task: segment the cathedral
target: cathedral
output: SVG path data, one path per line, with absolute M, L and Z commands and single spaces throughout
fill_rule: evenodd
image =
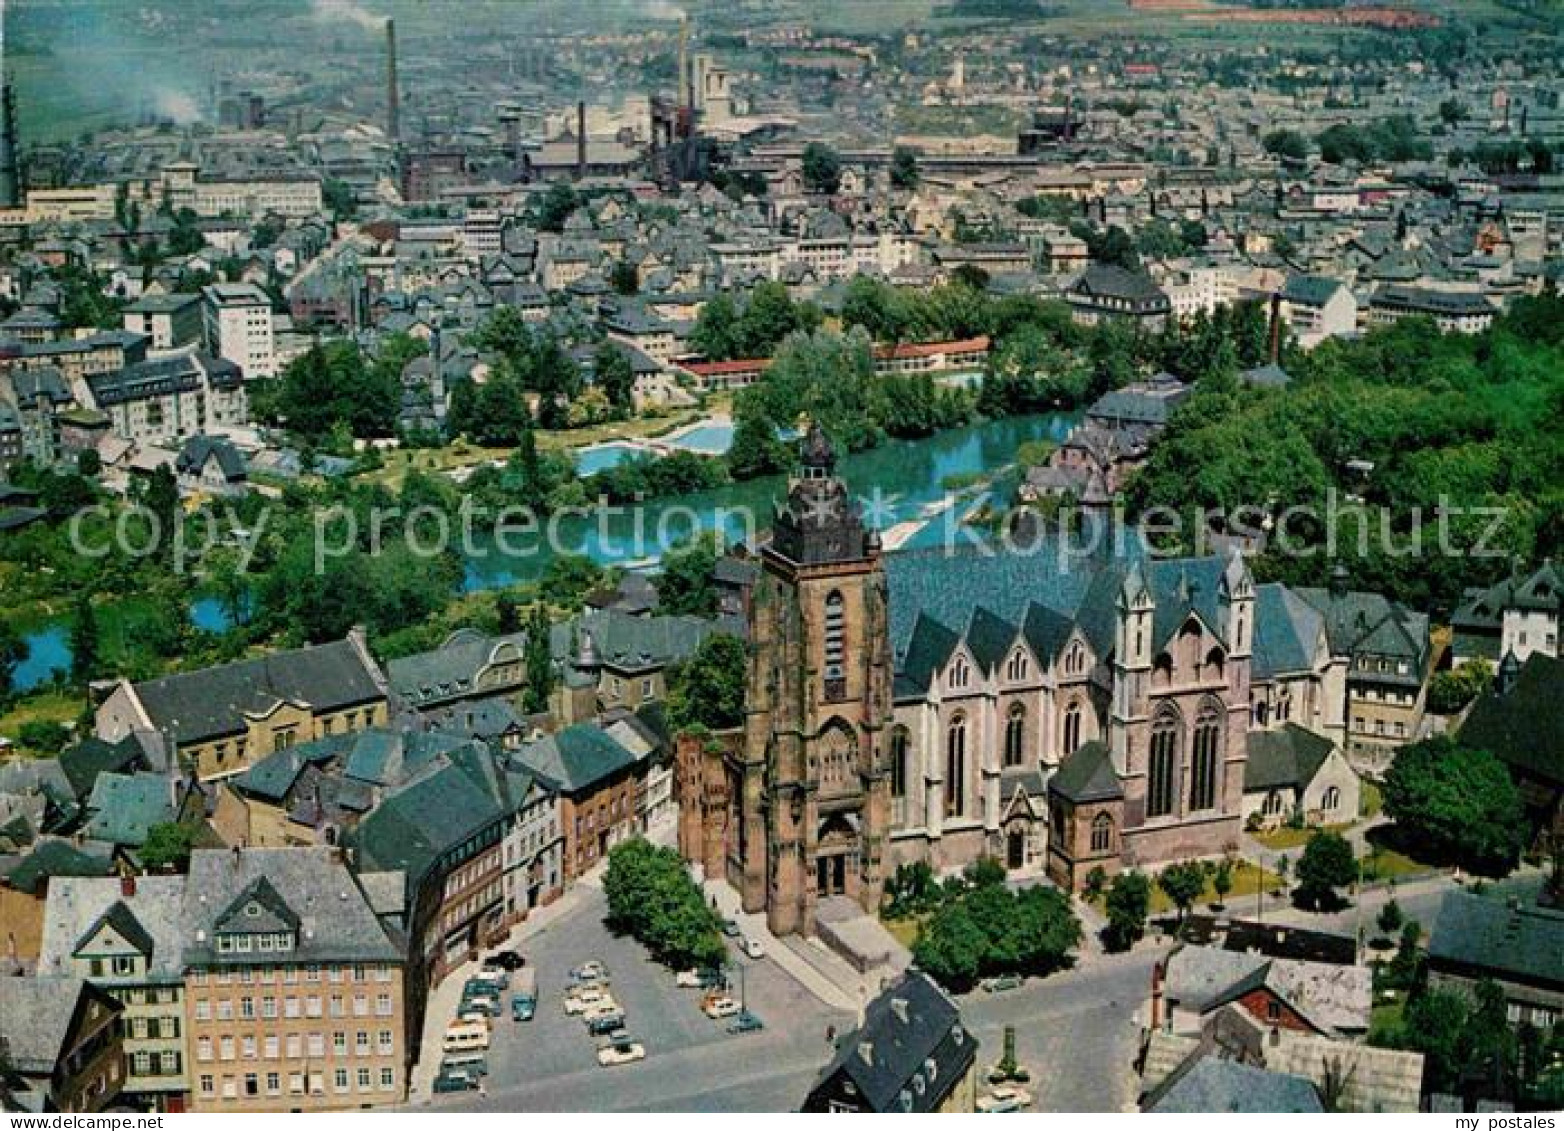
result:
M 1242 557 L 1153 560 L 1142 547 L 1107 538 L 1090 552 L 1059 543 L 1002 551 L 986 544 L 885 553 L 837 475 L 831 443 L 816 427 L 804 438 L 801 465 L 760 552 L 747 608 L 750 661 L 747 722 L 742 735 L 680 754 L 681 845 L 686 855 L 735 884 L 748 911 L 765 911 L 774 933 L 813 933 L 818 902 L 843 896 L 874 912 L 887 874 L 914 860 L 951 870 L 986 855 L 1077 890 L 1089 873 L 1220 854 L 1238 847 L 1249 728 L 1291 721 L 1327 733 L 1340 712 L 1343 660 L 1332 656 L 1319 613 L 1279 585 L 1256 586 Z

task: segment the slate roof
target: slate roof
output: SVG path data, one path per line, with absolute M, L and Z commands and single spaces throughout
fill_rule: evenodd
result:
M 1110 752 L 1105 744 L 1096 740 L 1085 743 L 1063 762 L 1049 783 L 1049 789 L 1078 804 L 1089 802 L 1123 798 L 1121 782 L 1114 768 Z
M 1284 585 L 1268 583 L 1256 586 L 1255 617 L 1252 645 L 1251 676 L 1256 682 L 1280 675 L 1305 672 L 1313 669 L 1315 647 L 1324 628 L 1323 615 Z
M 469 628 L 452 634 L 437 649 L 387 661 L 386 674 L 394 691 L 409 704 L 417 706 L 472 694 L 478 690 L 477 679 L 487 667 L 498 661 L 521 663 L 527 638 L 525 633 L 489 637 Z
M 516 809 L 504 773 L 486 748 L 474 742 L 443 755 L 414 778 L 391 793 L 353 830 L 350 838 L 359 850 L 361 865 L 405 873 L 409 891 L 414 891 L 442 855 Z
M 29 854 L 14 866 L 6 878 L 12 888 L 36 895 L 41 884 L 65 876 L 107 876 L 112 868 L 111 850 L 108 845 L 88 843 L 78 847 L 65 840 L 50 838 L 37 841 Z
M 1448 892 L 1441 905 L 1429 939 L 1429 965 L 1478 978 L 1484 975 L 1564 993 L 1564 911 L 1524 905 L 1462 891 Z
M 114 744 L 91 736 L 59 754 L 59 766 L 78 799 L 90 794 L 99 775 L 106 772 L 117 772 L 136 768 L 146 761 L 145 754 L 134 737 L 127 737 Z
M 1362 653 L 1407 660 L 1409 670 L 1406 674 L 1350 671 L 1349 678 L 1362 675 L 1381 681 L 1420 685 L 1430 646 L 1428 618 L 1378 594 L 1359 591 L 1335 591 L 1317 588 L 1299 588 L 1293 592 L 1323 615 L 1332 654 L 1356 656 Z
M 64 976 L 41 977 L 0 977 L 0 1036 L 4 1041 L 9 1061 L 19 1072 L 31 1076 L 49 1076 L 67 1051 L 66 1043 L 83 994 L 91 991 L 85 980 Z
M 204 850 L 192 852 L 182 917 L 185 964 L 193 966 L 276 963 L 275 955 L 269 952 L 217 955 L 212 942 L 214 929 L 224 913 L 263 876 L 277 897 L 300 924 L 292 960 L 296 962 L 400 962 L 402 951 L 382 924 L 352 873 L 331 848 L 292 847 Z
M 182 743 L 200 742 L 245 731 L 245 715 L 266 714 L 281 701 L 306 703 L 318 712 L 329 712 L 378 701 L 384 696 L 365 657 L 351 640 L 343 640 L 135 684 L 134 690 L 155 728 L 174 741 Z
M 1507 694 L 1488 693 L 1476 702 L 1459 732 L 1459 740 L 1465 745 L 1487 750 L 1520 774 L 1564 788 L 1564 713 L 1559 704 L 1564 701 L 1564 660 L 1536 652 L 1526 659 Z
M 1202 1016 L 1238 995 L 1232 991 L 1240 985 L 1248 987 L 1259 971 L 1264 971 L 1262 981 L 1313 1023 L 1328 1032 L 1355 1033 L 1367 1030 L 1372 1005 L 1371 972 L 1367 967 L 1275 958 L 1258 953 L 1241 953 L 1209 946 L 1182 946 L 1169 956 L 1166 966 L 1166 996 L 1179 1012 Z
M 174 821 L 176 814 L 169 778 L 159 773 L 132 774 L 103 773 L 97 779 L 85 807 L 92 813 L 83 831 L 86 838 L 120 846 L 139 847 L 144 844 L 153 825 Z
M 1296 274 L 1289 277 L 1282 288 L 1281 295 L 1284 301 L 1297 304 L 1317 307 L 1325 305 L 1343 285 L 1340 281 L 1326 276 L 1307 274 Z
M 636 755 L 594 723 L 580 723 L 522 748 L 512 758 L 565 793 L 574 794 L 584 792 L 636 762 Z
M 105 921 L 149 959 L 148 973 L 129 980 L 179 980 L 183 979 L 181 917 L 186 881 L 183 875 L 144 875 L 136 878 L 134 894 L 126 895 L 119 877 L 62 877 L 51 881 L 45 910 L 38 968 L 43 975 L 68 973 L 74 955 Z M 116 980 L 109 971 L 99 981 L 110 982 Z
M 1303 789 L 1309 784 L 1335 748 L 1335 742 L 1289 721 L 1276 730 L 1250 730 L 1248 736 L 1248 756 L 1245 766 L 1244 793 L 1284 788 Z
M 815 1090 L 841 1074 L 851 1080 L 870 1111 L 924 1113 L 936 1111 L 952 1085 L 959 1081 L 976 1058 L 978 1040 L 964 1029 L 957 1006 L 925 973 L 910 971 L 866 1006 L 862 1025 L 840 1039 L 837 1052 L 822 1074 Z
M 1148 1097 L 1143 1110 L 1152 1113 L 1322 1113 L 1324 1109 L 1318 1092 L 1310 1080 L 1211 1056 L 1197 1059 L 1184 1073 L 1177 1073 Z

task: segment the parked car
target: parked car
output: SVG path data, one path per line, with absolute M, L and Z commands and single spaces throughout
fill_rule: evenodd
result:
M 760 1019 L 753 1013 L 746 1009 L 740 1011 L 726 1029 L 731 1034 L 739 1034 L 761 1030 L 764 1026 Z
M 721 933 L 728 937 L 737 937 L 741 934 L 740 929 L 734 920 L 724 918 L 721 924 Z
M 518 994 L 511 998 L 511 1011 L 514 1022 L 526 1022 L 534 1019 L 536 1004 L 533 998 L 523 996 Z
M 676 985 L 686 988 L 710 989 L 716 987 L 723 987 L 726 983 L 726 978 L 721 970 L 713 968 L 681 970 L 676 976 Z
M 443 1051 L 448 1054 L 488 1048 L 490 1041 L 490 1033 L 487 1019 L 479 1021 L 455 1021 L 447 1027 L 443 1040 Z
M 1020 987 L 1023 983 L 1023 979 L 1019 975 L 1007 974 L 993 977 L 985 980 L 981 983 L 981 987 L 985 992 L 994 993 L 1006 991 Z
M 614 1015 L 622 1016 L 623 1012 L 620 1005 L 609 995 L 602 1001 L 588 1006 L 581 1014 L 582 1020 L 588 1023 L 599 1017 Z
M 765 952 L 761 943 L 757 940 L 747 937 L 741 937 L 739 944 L 740 950 L 751 959 L 760 959 L 764 957 Z
M 571 980 L 578 983 L 588 983 L 606 980 L 609 974 L 606 967 L 600 960 L 591 960 L 571 970 L 570 975 Z
M 462 998 L 459 1008 L 459 1015 L 463 1015 L 475 1013 L 490 1017 L 499 1017 L 502 1011 L 501 1003 L 498 997 L 485 994 Z
M 490 956 L 483 964 L 487 967 L 491 967 L 511 972 L 521 969 L 526 965 L 526 958 L 516 950 L 504 950 Z
M 606 987 L 588 986 L 573 990 L 564 1000 L 564 1011 L 571 1015 L 583 1013 L 592 1006 L 613 1001 Z
M 446 1054 L 442 1059 L 439 1070 L 442 1074 L 460 1072 L 470 1076 L 479 1077 L 488 1075 L 486 1055 L 481 1051 L 471 1051 Z
M 613 1066 L 625 1064 L 644 1059 L 646 1054 L 644 1046 L 634 1041 L 628 1043 L 608 1045 L 598 1050 L 597 1059 L 601 1066 Z
M 587 1023 L 588 1032 L 595 1036 L 609 1035 L 620 1029 L 625 1021 L 625 1016 L 622 1011 L 616 1010 L 594 1015 L 588 1018 Z
M 1011 1086 L 997 1087 L 978 1097 L 975 1106 L 977 1113 L 1010 1113 L 1017 1112 L 1032 1105 L 1032 1097 L 1025 1090 Z
M 441 1071 L 435 1078 L 432 1088 L 433 1093 L 440 1094 L 463 1092 L 477 1089 L 479 1085 L 478 1079 L 464 1072 L 458 1071 L 449 1072 Z
M 502 969 L 493 967 L 485 967 L 476 974 L 469 978 L 466 984 L 470 986 L 475 984 L 491 987 L 508 988 L 510 981 L 510 976 L 508 972 Z
M 741 1012 L 740 1004 L 727 996 L 718 996 L 708 1001 L 703 1010 L 707 1016 L 716 1019 L 721 1019 L 734 1016 Z

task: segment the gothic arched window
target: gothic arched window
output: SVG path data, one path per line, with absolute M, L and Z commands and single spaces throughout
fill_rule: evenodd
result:
M 1180 722 L 1175 712 L 1163 713 L 1153 724 L 1151 740 L 1148 779 L 1147 816 L 1153 818 L 1168 815 L 1174 811 L 1176 794 L 1178 750 Z
M 1112 846 L 1113 824 L 1112 819 L 1106 812 L 1098 814 L 1092 821 L 1090 846 L 1093 853 L 1104 853 L 1110 851 Z
M 957 715 L 951 722 L 947 733 L 945 809 L 946 816 L 960 816 L 964 810 L 966 737 L 967 722 L 964 715 Z
M 1024 755 L 1026 719 L 1026 708 L 1018 702 L 1011 707 L 1006 724 L 1004 748 L 1004 767 L 1017 767 L 1023 765 Z
M 1190 809 L 1196 811 L 1212 809 L 1216 806 L 1221 722 L 1216 709 L 1208 704 L 1201 709 L 1196 721 L 1193 744 L 1193 760 L 1190 793 Z
M 1027 678 L 1029 671 L 1029 664 L 1027 654 L 1018 648 L 1011 656 L 1008 664 L 1007 673 L 1008 680 L 1019 681 Z
M 890 754 L 891 791 L 893 797 L 905 797 L 906 788 L 909 735 L 905 727 L 898 726 L 892 731 Z
M 1062 754 L 1067 757 L 1074 753 L 1079 747 L 1081 743 L 1081 735 L 1082 717 L 1079 703 L 1071 703 L 1066 709 L 1064 716 L 1063 731 Z

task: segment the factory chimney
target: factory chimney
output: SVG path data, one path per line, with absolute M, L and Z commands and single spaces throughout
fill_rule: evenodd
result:
M 395 21 L 389 18 L 385 23 L 387 51 L 386 68 L 387 90 L 387 134 L 391 144 L 395 145 L 400 141 L 399 126 L 399 99 L 397 69 L 397 55 Z
M 13 208 L 21 205 L 21 178 L 18 165 L 18 147 L 16 129 L 14 87 L 7 82 L 0 90 L 0 207 Z
M 586 105 L 584 101 L 577 101 L 577 127 L 576 131 L 577 153 L 577 179 L 584 179 L 587 174 L 588 161 L 587 144 L 587 126 Z

